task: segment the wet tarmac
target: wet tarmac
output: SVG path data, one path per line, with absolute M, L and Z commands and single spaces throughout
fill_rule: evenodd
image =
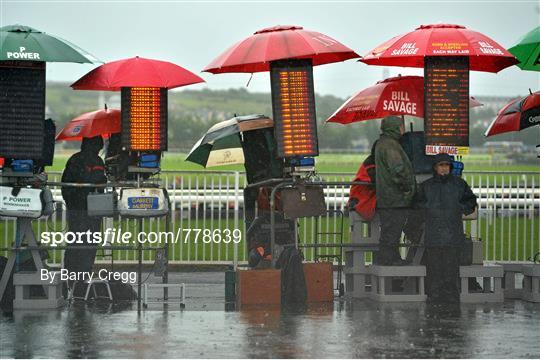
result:
M 10 357 L 159 358 L 175 357 L 198 358 L 249 358 L 254 357 L 297 358 L 363 358 L 367 357 L 382 358 L 463 358 L 528 358 L 540 356 L 540 305 L 519 301 L 507 301 L 503 305 L 465 304 L 454 306 L 435 306 L 422 303 L 409 303 L 383 304 L 368 300 L 337 301 L 329 305 L 312 305 L 306 311 L 258 310 L 224 311 L 224 273 L 182 273 L 172 277 L 187 283 L 187 302 L 184 311 L 177 305 L 151 305 L 138 316 L 136 302 L 117 304 L 78 301 L 60 310 L 38 311 L 15 311 L 12 315 L 0 317 L 0 357 Z

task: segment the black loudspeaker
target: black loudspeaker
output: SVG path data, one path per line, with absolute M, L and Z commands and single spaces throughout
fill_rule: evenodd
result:
M 401 145 L 411 162 L 412 163 L 415 174 L 431 174 L 433 171 L 433 156 L 425 155 L 425 141 L 424 132 L 420 131 L 416 131 L 414 132 L 408 132 L 403 135 L 400 140 Z
M 41 160 L 43 156 L 44 141 L 45 95 L 45 63 L 28 61 L 0 61 L 0 157 L 11 159 L 24 159 Z
M 56 128 L 55 124 L 53 120 L 49 118 L 45 120 L 44 127 L 44 136 L 43 157 L 42 162 L 44 166 L 50 166 L 53 164 L 53 160 L 55 147 L 55 142 Z
M 43 146 L 42 151 L 42 158 L 34 161 L 34 171 L 37 173 L 41 173 L 44 169 L 45 166 L 51 166 L 53 163 L 55 144 L 56 126 L 53 120 L 49 118 L 44 120 Z

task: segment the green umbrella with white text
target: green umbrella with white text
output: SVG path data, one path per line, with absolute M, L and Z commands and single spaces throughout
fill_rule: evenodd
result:
M 0 27 L 0 61 L 30 61 L 53 62 L 92 63 L 101 62 L 84 50 L 64 39 L 47 34 L 39 30 L 23 25 L 9 25 Z

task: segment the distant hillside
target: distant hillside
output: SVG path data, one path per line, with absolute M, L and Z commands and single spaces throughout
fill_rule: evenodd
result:
M 169 139 L 171 148 L 189 149 L 194 143 L 212 124 L 232 117 L 236 114 L 241 115 L 260 113 L 271 116 L 272 112 L 270 97 L 270 93 L 252 93 L 243 88 L 238 89 L 220 90 L 205 89 L 196 91 L 188 90 L 177 92 L 169 91 Z M 103 103 L 107 103 L 109 107 L 119 107 L 120 103 L 119 92 L 74 91 L 70 88 L 68 83 L 47 83 L 47 102 L 48 112 L 52 118 L 56 120 L 58 128 L 62 127 L 72 118 L 84 112 L 96 110 Z M 332 124 L 327 126 L 321 124 L 346 100 L 332 96 L 322 96 L 317 95 L 316 100 L 318 121 L 321 125 L 319 130 L 320 146 L 325 147 L 347 148 L 352 146 L 354 138 L 344 126 Z M 361 133 L 355 136 L 365 137 Z M 77 144 L 66 144 L 69 146 Z
M 169 92 L 169 148 L 186 150 L 190 148 L 203 133 L 214 123 L 239 115 L 259 113 L 272 116 L 270 93 L 250 93 L 244 88 L 223 90 L 189 90 Z M 319 145 L 321 149 L 348 149 L 356 151 L 364 149 L 378 137 L 379 121 L 369 121 L 350 125 L 324 124 L 325 120 L 346 100 L 331 95 L 321 96 L 316 94 L 316 109 L 318 121 Z M 109 107 L 120 107 L 119 92 L 73 91 L 68 83 L 48 82 L 46 100 L 48 113 L 57 123 L 58 130 L 64 126 L 69 120 L 82 113 L 95 110 L 106 102 Z M 487 125 L 495 117 L 496 109 L 491 106 L 474 109 L 471 114 L 471 145 L 480 146 L 485 140 L 483 134 Z M 517 135 L 513 134 L 496 137 L 491 140 L 520 140 L 530 144 L 535 144 L 539 135 L 528 130 Z M 418 119 L 415 122 L 415 129 L 422 129 L 422 120 Z M 69 142 L 62 145 L 69 147 L 79 145 Z

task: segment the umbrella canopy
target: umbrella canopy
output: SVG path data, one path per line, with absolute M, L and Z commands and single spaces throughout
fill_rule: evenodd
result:
M 210 128 L 207 132 L 193 147 L 186 159 L 188 161 L 196 163 L 206 167 L 239 164 L 244 164 L 244 156 L 241 142 L 240 133 L 258 129 L 273 127 L 273 120 L 263 115 L 247 115 L 233 118 L 216 124 Z
M 470 70 L 490 72 L 497 72 L 519 62 L 516 58 L 495 41 L 482 34 L 459 25 L 445 24 L 438 24 L 434 25 L 423 25 L 411 32 L 397 36 L 378 46 L 363 57 L 360 61 L 370 65 L 396 66 L 407 67 L 424 67 L 424 56 L 465 56 L 469 57 Z
M 121 111 L 117 109 L 105 109 L 95 111 L 82 114 L 73 119 L 69 122 L 65 126 L 56 137 L 56 141 L 66 140 L 67 141 L 80 141 L 84 138 L 90 138 L 101 135 L 108 138 L 109 134 L 120 133 L 121 129 Z
M 490 136 L 509 132 L 518 131 L 536 125 L 540 125 L 540 92 L 535 92 L 524 98 L 514 100 L 499 111 L 497 116 L 493 122 L 490 125 L 485 133 L 485 136 Z
M 13 60 L 52 62 L 94 63 L 99 62 L 95 57 L 77 46 L 61 38 L 47 34 L 31 27 L 22 25 L 9 25 L 0 27 L 0 61 Z
M 424 78 L 420 76 L 398 76 L 379 81 L 375 85 L 362 90 L 350 98 L 332 115 L 325 122 L 331 122 L 345 124 L 362 121 L 382 118 L 391 115 L 406 115 L 424 118 Z M 483 106 L 476 99 L 471 98 L 469 103 L 470 107 Z
M 312 59 L 314 66 L 361 57 L 352 50 L 330 37 L 314 31 L 306 30 L 298 26 L 276 26 L 257 31 L 251 36 L 233 45 L 209 64 L 203 71 L 214 73 L 253 73 L 271 70 L 268 62 L 285 59 Z
M 172 89 L 173 88 L 204 82 L 203 79 L 191 72 L 179 66 L 169 62 L 151 59 L 136 57 L 115 61 L 104 64 L 93 70 L 88 73 L 71 85 L 74 90 L 90 90 L 119 91 L 121 87 L 151 87 Z
M 516 56 L 516 57 L 520 62 L 517 66 L 524 70 L 540 71 L 540 26 L 539 26 L 528 33 L 514 46 L 509 49 L 509 52 Z

